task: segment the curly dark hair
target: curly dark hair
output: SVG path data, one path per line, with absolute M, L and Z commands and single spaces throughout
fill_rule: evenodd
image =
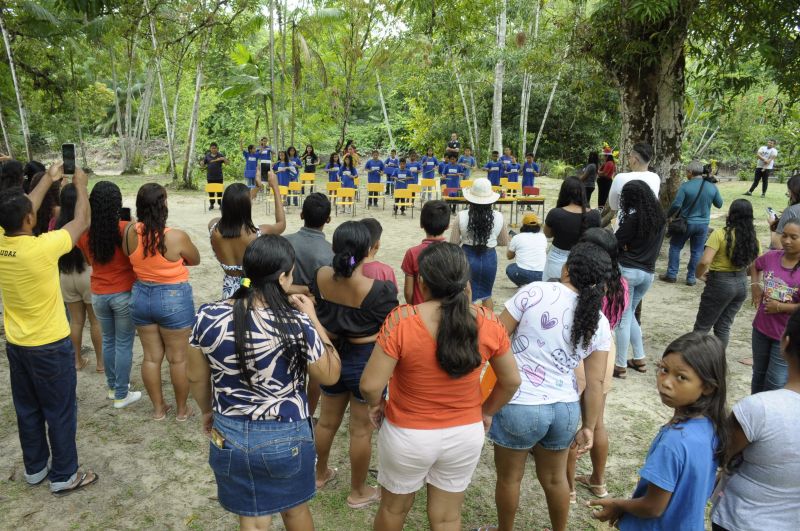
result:
M 480 248 L 485 248 L 487 244 L 494 225 L 494 215 L 492 205 L 488 204 L 484 205 L 470 203 L 468 211 L 468 217 L 467 232 L 471 237 L 473 246 Z
M 744 268 L 748 266 L 758 257 L 759 245 L 753 221 L 754 220 L 752 205 L 747 199 L 736 199 L 730 205 L 725 227 L 726 253 L 732 264 L 738 268 Z
M 108 181 L 100 181 L 94 185 L 89 198 L 91 210 L 91 223 L 88 235 L 89 250 L 92 258 L 96 263 L 105 264 L 111 261 L 117 249 L 121 247 L 122 240 L 119 229 L 119 224 L 122 205 L 122 197 L 120 189 L 115 183 Z
M 610 321 L 620 318 L 625 308 L 625 290 L 622 283 L 622 278 L 618 262 L 618 253 L 619 255 L 618 243 L 615 235 L 609 231 L 598 227 L 594 227 L 586 230 L 581 237 L 579 242 L 586 242 L 595 244 L 604 249 L 608 254 L 611 261 L 611 268 L 606 288 L 605 298 L 608 302 L 608 312 L 603 312 Z M 611 323 L 612 327 L 617 323 Z
M 635 234 L 637 239 L 647 239 L 656 234 L 660 234 L 666 223 L 666 216 L 657 198 L 650 187 L 643 180 L 632 180 L 623 187 L 620 197 L 621 222 L 634 215 L 638 221 Z
M 153 256 L 159 253 L 163 255 L 166 251 L 164 240 L 164 234 L 168 213 L 166 188 L 157 183 L 146 183 L 139 188 L 136 200 L 136 217 L 143 226 L 142 241 L 144 257 Z
M 59 206 L 60 199 L 61 183 L 58 181 L 53 183 L 47 193 L 42 200 L 36 214 L 37 219 L 33 231 L 34 236 L 38 236 L 48 231 L 50 221 L 53 217 L 53 212 L 55 207 Z M 46 173 L 45 172 L 39 172 L 32 177 L 30 189 L 34 190 Z
M 576 349 L 580 347 L 588 350 L 592 338 L 597 331 L 600 312 L 607 285 L 611 277 L 612 264 L 608 253 L 601 247 L 593 243 L 585 242 L 576 244 L 571 250 L 566 265 L 570 284 L 578 290 L 578 298 L 574 313 L 570 339 L 572 347 Z
M 77 198 L 77 190 L 74 185 L 70 183 L 64 186 L 60 193 L 60 198 L 61 210 L 55 226 L 58 230 L 74 219 L 75 209 Z M 58 261 L 59 271 L 64 274 L 83 273 L 86 268 L 86 264 L 84 256 L 79 248 L 73 247 L 69 252 L 61 256 Z

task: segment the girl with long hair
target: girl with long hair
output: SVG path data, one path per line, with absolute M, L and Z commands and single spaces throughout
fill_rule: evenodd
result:
M 586 203 L 590 208 L 591 202 L 591 196 L 595 189 L 598 176 L 598 170 L 600 165 L 599 160 L 599 154 L 595 151 L 589 152 L 587 163 L 582 169 L 579 175 L 579 178 L 582 182 L 586 197 Z
M 184 423 L 193 413 L 187 404 L 188 382 L 186 375 L 186 360 L 189 333 L 195 316 L 188 267 L 200 264 L 199 252 L 186 233 L 166 226 L 168 211 L 166 188 L 156 183 L 147 183 L 140 187 L 136 200 L 136 223 L 130 223 L 126 226 L 123 239 L 123 251 L 129 258 L 137 278 L 133 286 L 130 306 L 132 320 L 135 325 L 143 348 L 142 379 L 154 408 L 153 420 L 164 420 L 172 407 L 165 402 L 161 384 L 161 366 L 165 355 L 168 360 L 177 409 L 176 420 Z
M 96 372 L 104 373 L 104 364 L 101 328 L 93 310 L 90 283 L 91 268 L 87 263 L 79 248 L 74 247 L 71 251 L 60 257 L 58 262 L 60 277 L 61 292 L 68 311 L 70 324 L 70 338 L 74 348 L 76 369 L 81 370 L 87 365 L 88 360 L 82 356 L 83 329 L 88 315 L 91 339 L 95 353 L 96 361 Z M 59 229 L 74 219 L 77 199 L 77 191 L 74 185 L 70 183 L 64 186 L 61 190 L 59 202 L 61 206 L 60 212 L 55 224 L 55 229 Z
M 350 153 L 344 155 L 343 161 L 339 173 L 339 179 L 343 188 L 356 188 L 355 179 L 358 175 L 358 172 L 352 156 Z
M 277 159 L 273 166 L 274 172 L 276 173 L 279 185 L 287 187 L 292 179 L 291 178 L 293 171 L 293 166 L 290 162 L 285 151 L 279 150 L 277 155 Z
M 499 194 L 493 191 L 489 179 L 479 178 L 474 181 L 471 188 L 464 190 L 464 197 L 469 203 L 468 209 L 459 211 L 451 232 L 450 242 L 461 245 L 470 266 L 470 277 L 473 303 L 478 303 L 493 311 L 492 291 L 497 271 L 497 246 L 507 246 L 509 242 L 509 232 L 502 213 L 493 209 L 493 205 L 499 198 Z
M 729 445 L 726 406 L 726 385 L 727 367 L 724 348 L 719 340 L 713 336 L 693 332 L 679 337 L 666 348 L 659 364 L 657 376 L 657 388 L 662 403 L 674 410 L 672 418 L 659 432 L 651 445 L 643 467 L 639 471 L 639 480 L 632 497 L 627 499 L 594 499 L 589 504 L 598 508 L 593 514 L 596 519 L 606 521 L 622 530 L 647 529 L 704 529 L 705 508 L 714 488 L 718 464 L 722 462 Z
M 319 158 L 316 154 L 312 145 L 307 143 L 304 153 L 300 158 L 304 165 L 304 172 L 307 173 L 312 173 L 312 174 L 316 172 L 316 166 L 319 162 Z
M 598 172 L 597 186 L 598 190 L 598 209 L 602 210 L 606 203 L 612 183 L 614 177 L 616 173 L 616 167 L 613 154 L 609 153 L 604 153 L 605 159 Z
M 359 382 L 372 352 L 380 329 L 389 313 L 398 305 L 397 290 L 391 281 L 372 280 L 363 274 L 363 266 L 371 245 L 369 229 L 359 221 L 348 221 L 336 228 L 332 240 L 333 257 L 331 266 L 320 267 L 310 289 L 317 302 L 317 313 L 324 328 L 333 339 L 342 360 L 341 376 L 335 384 L 322 386 L 321 413 L 315 431 L 317 453 L 317 487 L 322 488 L 336 476 L 336 470 L 328 467 L 331 446 L 349 403 L 350 409 L 349 429 L 350 443 L 351 486 L 346 501 L 350 508 L 357 509 L 369 506 L 380 500 L 380 490 L 368 485 L 367 480 L 371 451 L 371 438 L 373 430 L 365 400 L 359 388 Z
M 736 199 L 730 205 L 724 228 L 715 229 L 707 239 L 704 252 L 697 267 L 696 276 L 707 282 L 702 293 L 694 326 L 696 332 L 709 333 L 713 328 L 715 336 L 727 347 L 734 318 L 748 296 L 748 268 L 760 254 L 760 246 L 754 225 L 752 204 L 747 199 Z
M 143 394 L 139 391 L 130 391 L 130 374 L 132 365 L 135 328 L 131 318 L 130 304 L 132 287 L 136 278 L 129 259 L 122 251 L 122 235 L 128 223 L 121 220 L 122 196 L 120 189 L 114 182 L 99 181 L 93 187 L 89 197 L 91 209 L 91 227 L 79 240 L 77 245 L 91 266 L 91 279 L 92 305 L 102 330 L 103 355 L 107 388 L 107 398 L 114 401 L 114 408 L 123 408 L 139 400 Z
M 625 184 L 620 195 L 620 220 L 616 234 L 619 250 L 619 262 L 621 274 L 627 282 L 630 293 L 630 303 L 623 313 L 622 317 L 616 329 L 616 358 L 613 377 L 625 378 L 628 367 L 640 372 L 646 372 L 645 354 L 640 324 L 634 317 L 634 310 L 642 300 L 652 284 L 655 272 L 655 266 L 666 229 L 666 217 L 656 196 L 646 182 L 641 180 L 633 180 Z M 628 360 L 627 356 L 629 345 L 633 348 L 633 360 Z
M 752 339 L 753 371 L 751 390 L 752 394 L 781 388 L 785 385 L 787 378 L 787 364 L 781 353 L 781 340 L 790 315 L 800 307 L 800 218 L 794 218 L 785 223 L 781 237 L 782 249 L 767 252 L 755 260 L 750 268 L 752 301 L 757 310 L 753 323 Z
M 315 453 L 306 388 L 307 376 L 322 383 L 333 383 L 339 378 L 340 360 L 318 319 L 309 299 L 300 295 L 288 296 L 286 290 L 291 286 L 295 255 L 290 243 L 278 235 L 265 235 L 251 241 L 244 254 L 241 286 L 231 299 L 203 305 L 194 319 L 188 362 L 188 375 L 193 396 L 203 415 L 203 430 L 209 437 L 209 463 L 216 477 L 218 500 L 223 508 L 239 516 L 241 529 L 270 529 L 271 515 L 280 512 L 285 528 L 290 531 L 314 529 L 307 502 L 315 495 L 314 472 Z
M 597 211 L 589 209 L 589 205 L 586 197 L 584 183 L 578 178 L 573 176 L 565 179 L 561 186 L 555 209 L 548 210 L 543 228 L 544 235 L 553 240 L 548 256 L 543 276 L 543 280 L 558 279 L 561 275 L 561 270 L 569 255 L 570 250 L 578 241 L 580 237 L 587 228 L 600 226 L 600 216 Z
M 730 442 L 722 466 L 725 480 L 721 481 L 712 500 L 712 531 L 721 531 L 752 528 L 757 523 L 758 527 L 775 531 L 793 531 L 800 520 L 800 507 L 797 503 L 800 492 L 800 456 L 796 450 L 800 445 L 800 431 L 795 428 L 800 422 L 800 313 L 796 311 L 789 318 L 781 344 L 782 354 L 787 364 L 787 381 L 783 388 L 748 396 L 735 405 L 729 419 Z
M 339 172 L 341 168 L 341 164 L 339 154 L 338 152 L 332 152 L 329 158 L 329 161 L 326 165 L 324 169 L 328 175 L 328 182 L 339 182 Z
M 222 299 L 231 298 L 239 286 L 242 275 L 242 261 L 245 250 L 252 241 L 264 234 L 281 235 L 287 226 L 277 178 L 274 173 L 269 172 L 268 182 L 274 196 L 275 212 L 275 224 L 254 225 L 251 215 L 252 209 L 252 200 L 246 186 L 236 182 L 225 189 L 221 209 L 221 217 L 212 219 L 208 225 L 211 247 L 224 272 L 222 291 Z M 260 167 L 256 179 L 260 181 Z
M 380 429 L 378 439 L 378 481 L 382 488 L 380 506 L 375 518 L 374 529 L 401 531 L 417 491 L 427 482 L 428 513 L 432 529 L 459 528 L 464 494 L 479 460 L 484 440 L 484 428 L 489 426 L 493 415 L 510 400 L 521 382 L 506 330 L 491 310 L 471 305 L 468 292 L 469 265 L 462 250 L 454 244 L 438 243 L 423 250 L 419 257 L 420 288 L 426 301 L 421 304 L 400 306 L 387 317 L 361 380 L 360 388 L 367 401 L 373 426 Z M 497 384 L 481 407 L 480 374 L 488 360 L 497 378 Z M 383 396 L 387 383 L 390 387 L 388 402 Z
M 47 193 L 44 197 L 36 213 L 36 224 L 33 229 L 33 234 L 37 236 L 55 229 L 56 221 L 60 214 L 60 192 L 63 181 L 58 181 L 53 183 Z M 30 189 L 34 190 L 46 173 L 40 172 L 33 176 L 31 180 Z
M 562 531 L 567 528 L 570 500 L 567 472 L 568 449 L 574 441 L 581 453 L 592 447 L 593 435 L 602 406 L 602 385 L 611 339 L 609 321 L 601 312 L 606 287 L 611 275 L 611 260 L 606 251 L 592 243 L 580 243 L 575 246 L 562 270 L 560 282 L 535 282 L 523 287 L 506 304 L 500 319 L 511 335 L 513 352 L 521 378 L 521 385 L 514 398 L 495 415 L 487 436 L 494 444 L 494 455 L 497 478 L 495 495 L 499 531 L 512 531 L 519 502 L 520 487 L 528 455 L 533 448 L 537 477 L 545 492 L 552 529 Z M 580 406 L 575 369 L 584 360 L 586 386 Z M 581 417 L 584 423 L 578 428 Z

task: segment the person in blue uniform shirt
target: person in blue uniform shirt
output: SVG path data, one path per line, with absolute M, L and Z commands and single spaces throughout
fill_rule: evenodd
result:
M 490 181 L 493 186 L 499 186 L 502 170 L 502 163 L 498 159 L 499 154 L 496 150 L 492 152 L 492 159 L 485 164 L 484 168 L 487 172 L 487 177 Z
M 277 161 L 274 163 L 273 170 L 277 177 L 279 186 L 288 186 L 291 181 L 291 177 L 293 166 L 288 160 L 286 152 L 281 150 L 277 154 Z
M 339 178 L 343 188 L 356 188 L 355 183 L 355 179 L 358 175 L 357 169 L 353 163 L 352 157 L 349 153 L 344 156 L 343 164 L 340 169 Z
M 511 163 L 513 156 L 509 147 L 505 147 L 503 151 L 503 155 L 499 156 L 499 160 L 502 166 L 502 172 L 501 177 L 506 177 L 508 170 L 508 168 Z
M 516 160 L 516 159 L 512 154 L 511 163 L 507 166 L 506 177 L 509 182 L 517 183 L 519 180 L 521 166 Z
M 256 150 L 261 168 L 261 175 L 267 175 L 271 169 L 272 161 L 272 149 L 267 138 L 265 137 L 261 137 L 259 145 Z
M 292 164 L 293 168 L 293 177 L 292 181 L 296 181 L 301 173 L 303 167 L 303 163 L 299 157 L 296 149 L 294 146 L 290 146 L 286 151 L 288 161 Z
M 428 148 L 425 156 L 421 160 L 423 174 L 422 177 L 424 179 L 435 179 L 436 175 L 436 171 L 438 167 L 439 162 L 433 153 L 433 148 Z
M 379 154 L 378 150 L 372 150 L 372 158 L 366 162 L 365 169 L 367 172 L 368 183 L 373 184 L 380 184 L 381 180 L 381 175 L 384 170 L 385 165 L 384 162 L 379 159 Z M 378 192 L 369 192 L 368 202 L 368 206 L 377 206 L 378 202 Z
M 451 197 L 455 197 L 459 195 L 461 180 L 464 176 L 464 170 L 463 166 L 457 163 L 457 155 L 454 153 L 450 153 L 447 158 L 447 162 L 444 166 L 442 174 L 444 179 L 445 187 L 447 195 Z M 451 210 L 454 214 L 457 206 L 456 203 L 451 203 Z
M 222 165 L 229 163 L 223 152 L 220 152 L 216 143 L 209 144 L 209 150 L 204 156 L 200 163 L 202 167 L 206 169 L 207 177 L 207 183 L 223 183 L 223 170 Z M 221 208 L 222 197 L 222 193 L 209 194 L 210 209 L 214 209 L 215 199 L 218 201 Z
M 330 156 L 329 161 L 326 165 L 324 169 L 328 175 L 329 182 L 339 182 L 339 174 L 341 167 L 340 157 L 338 152 L 333 152 Z
M 410 160 L 407 164 L 407 169 L 410 174 L 407 183 L 410 184 L 418 184 L 423 167 L 420 161 L 417 161 L 417 155 L 415 152 L 411 152 L 410 156 Z
M 395 175 L 394 189 L 396 193 L 397 190 L 407 189 L 409 183 L 413 181 L 414 178 L 408 169 L 405 158 L 399 158 L 399 167 Z M 393 209 L 395 214 L 397 213 L 398 207 L 396 201 Z M 405 216 L 405 207 L 400 207 L 401 214 Z
M 392 149 L 388 158 L 384 162 L 384 172 L 386 175 L 386 194 L 389 195 L 393 192 L 394 176 L 399 166 L 399 161 L 396 149 Z
M 471 179 L 471 172 L 476 166 L 476 159 L 472 155 L 471 149 L 467 147 L 468 148 L 464 148 L 464 154 L 458 158 L 457 163 L 461 165 L 464 169 L 464 179 Z
M 523 174 L 522 183 L 523 189 L 533 187 L 535 186 L 535 179 L 539 174 L 539 166 L 534 160 L 533 153 L 528 153 L 525 155 L 526 160 L 522 168 L 522 176 Z
M 251 200 L 255 199 L 258 192 L 255 181 L 257 169 L 259 162 L 258 156 L 254 145 L 248 145 L 247 150 L 244 150 L 242 141 L 240 139 L 240 146 L 245 162 L 244 176 L 246 184 L 250 191 Z

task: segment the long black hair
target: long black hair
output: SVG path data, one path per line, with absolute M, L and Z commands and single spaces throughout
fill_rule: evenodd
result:
M 600 312 L 607 284 L 611 275 L 611 260 L 607 252 L 599 246 L 593 243 L 583 242 L 575 245 L 571 250 L 566 263 L 570 284 L 578 290 L 578 299 L 574 314 L 570 337 L 572 348 L 588 349 L 592 338 L 597 330 Z
M 480 248 L 485 248 L 491 235 L 494 225 L 494 213 L 492 204 L 478 204 L 470 203 L 468 211 L 468 217 L 467 232 L 471 238 L 473 246 Z
M 146 183 L 139 188 L 136 200 L 136 215 L 138 222 L 142 223 L 143 229 L 141 237 L 142 241 L 144 257 L 153 256 L 159 253 L 163 255 L 166 251 L 164 240 L 164 234 L 168 213 L 166 188 L 157 183 Z
M 91 212 L 91 223 L 88 234 L 89 249 L 94 262 L 101 264 L 109 263 L 112 259 L 117 248 L 121 248 L 122 240 L 119 228 L 122 204 L 122 197 L 120 189 L 115 183 L 108 181 L 100 181 L 94 185 L 89 197 Z
M 622 314 L 625 308 L 625 290 L 623 286 L 621 273 L 619 268 L 618 259 L 619 252 L 617 239 L 615 235 L 609 231 L 598 227 L 594 227 L 586 230 L 581 237 L 579 242 L 588 242 L 599 246 L 607 252 L 611 261 L 611 267 L 607 281 L 605 297 L 608 302 L 608 313 L 605 315 L 611 320 L 613 318 L 618 319 Z
M 665 349 L 662 359 L 671 354 L 680 354 L 686 364 L 692 368 L 706 386 L 712 389 L 711 393 L 701 395 L 695 403 L 677 410 L 671 422 L 673 424 L 699 416 L 708 417 L 714 428 L 717 437 L 716 458 L 722 463 L 729 443 L 729 433 L 727 428 L 728 418 L 726 407 L 726 387 L 727 365 L 724 345 L 717 337 L 699 332 L 692 332 L 683 335 L 671 342 Z
M 624 222 L 626 218 L 634 216 L 638 221 L 635 233 L 636 239 L 646 240 L 660 234 L 666 223 L 666 216 L 657 198 L 650 187 L 644 181 L 636 179 L 631 181 L 624 185 L 620 197 L 621 222 Z
M 581 233 L 586 230 L 588 221 L 587 218 L 587 211 L 589 207 L 583 182 L 578 178 L 574 176 L 570 176 L 564 180 L 560 188 L 556 206 L 558 208 L 563 208 L 571 204 L 581 206 Z
M 77 200 L 77 190 L 73 184 L 69 183 L 62 188 L 60 195 L 61 210 L 59 216 L 56 221 L 56 228 L 59 229 L 74 219 L 75 211 L 75 207 Z M 86 263 L 83 255 L 80 249 L 73 247 L 70 251 L 60 257 L 58 263 L 59 271 L 64 274 L 83 273 L 86 267 Z
M 243 258 L 243 276 L 250 280 L 250 285 L 240 287 L 233 296 L 233 315 L 235 350 L 237 366 L 249 388 L 253 388 L 253 378 L 256 373 L 255 366 L 256 353 L 253 348 L 253 322 L 263 319 L 253 308 L 262 302 L 271 312 L 267 329 L 274 331 L 282 356 L 287 360 L 289 372 L 295 385 L 304 386 L 307 369 L 307 361 L 303 351 L 304 338 L 301 315 L 291 307 L 287 295 L 279 281 L 282 274 L 291 273 L 295 260 L 294 249 L 285 238 L 275 235 L 264 235 L 251 242 L 246 249 Z
M 736 199 L 730 205 L 724 230 L 727 256 L 733 265 L 740 269 L 748 266 L 758 257 L 759 245 L 753 221 L 754 220 L 752 205 L 747 199 Z
M 32 231 L 35 236 L 48 232 L 50 221 L 52 218 L 55 207 L 59 206 L 61 183 L 58 181 L 52 183 L 52 184 L 42 200 L 40 205 L 36 213 L 36 223 Z M 45 174 L 44 172 L 39 172 L 32 178 L 30 186 L 31 190 L 35 189 Z
M 334 271 L 334 277 L 350 278 L 359 263 L 361 263 L 368 254 L 371 246 L 371 238 L 369 229 L 362 223 L 358 221 L 348 221 L 341 224 L 334 232 L 332 239 L 332 248 L 334 255 L 331 265 Z
M 440 319 L 436 339 L 437 343 L 436 358 L 441 368 L 451 377 L 457 378 L 470 373 L 481 365 L 482 359 L 478 349 L 478 332 L 476 319 L 471 312 L 470 301 L 465 291 L 470 275 L 469 265 L 462 249 L 458 246 L 450 243 L 443 242 L 426 247 L 419 256 L 419 272 L 433 299 L 440 301 Z
M 783 350 L 783 354 L 788 361 L 790 358 L 794 360 L 796 367 L 800 367 L 800 311 L 794 311 L 791 315 L 787 323 L 784 333 L 784 337 L 787 341 Z
M 339 164 L 341 167 L 341 159 L 338 152 L 332 152 L 329 158 L 329 166 L 333 166 L 333 164 Z M 340 159 L 335 161 L 334 159 Z
M 800 174 L 794 174 L 787 182 L 787 188 L 789 196 L 789 200 L 790 206 L 800 203 Z
M 588 156 L 587 162 L 587 166 L 589 164 L 595 164 L 596 167 L 599 166 L 599 155 L 597 151 L 591 151 Z
M 252 212 L 252 206 L 249 189 L 244 183 L 235 183 L 227 186 L 223 194 L 221 210 L 221 217 L 217 225 L 217 228 L 223 238 L 237 238 L 241 236 L 243 230 L 254 234 L 258 231 L 251 218 Z
M 344 155 L 341 161 L 341 166 L 348 169 L 352 171 L 355 168 L 352 155 L 348 153 Z
M 13 159 L 4 162 L 0 162 L 0 191 L 20 186 L 22 188 L 25 177 L 24 168 L 21 162 Z M 36 172 L 41 172 L 43 175 L 45 170 L 43 168 Z M 33 189 L 32 185 L 29 189 Z

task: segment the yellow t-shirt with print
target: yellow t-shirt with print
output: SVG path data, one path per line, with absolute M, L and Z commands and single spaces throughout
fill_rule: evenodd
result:
M 33 347 L 49 344 L 69 336 L 70 331 L 60 287 L 58 259 L 73 248 L 72 238 L 66 230 L 57 230 L 38 236 L 19 236 L 9 237 L 0 234 L 0 288 L 2 292 L 5 331 L 8 342 L 18 346 Z
M 737 267 L 732 264 L 727 254 L 727 247 L 724 228 L 718 228 L 713 231 L 707 240 L 705 246 L 715 249 L 717 251 L 709 267 L 709 271 L 728 272 L 735 272 L 740 271 L 745 268 Z M 761 247 L 759 242 L 759 254 L 761 254 Z M 732 237 L 732 243 L 736 242 Z

